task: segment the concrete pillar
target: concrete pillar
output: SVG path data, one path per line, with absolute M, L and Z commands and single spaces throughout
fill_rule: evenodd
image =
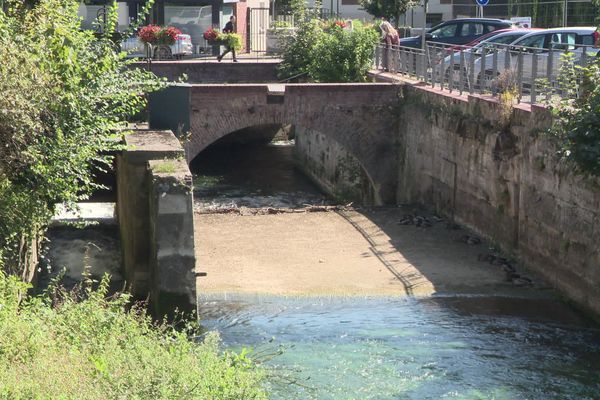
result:
M 117 216 L 119 223 L 124 273 L 125 278 L 128 284 L 128 290 L 137 298 L 146 298 L 150 290 L 150 258 L 151 253 L 149 193 L 148 166 L 148 160 L 184 157 L 184 151 L 179 142 L 170 131 L 149 131 L 139 130 L 124 137 L 126 148 L 117 158 Z
M 151 278 L 151 303 L 156 314 L 161 315 L 171 312 L 176 308 L 187 311 L 193 311 L 196 302 L 195 279 L 195 267 L 193 201 L 193 193 L 192 176 L 185 160 L 180 158 L 175 160 L 171 159 L 149 161 L 148 166 L 150 184 L 149 188 L 150 212 L 149 216 L 151 252 L 150 264 Z

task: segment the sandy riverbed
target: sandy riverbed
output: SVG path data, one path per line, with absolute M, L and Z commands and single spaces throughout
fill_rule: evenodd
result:
M 246 293 L 292 295 L 399 295 L 427 296 L 437 293 L 460 294 L 528 294 L 540 293 L 541 284 L 534 278 L 534 287 L 519 287 L 506 280 L 506 273 L 498 266 L 478 260 L 478 255 L 490 253 L 490 249 L 485 243 L 472 245 L 459 241 L 468 233 L 464 230 L 448 230 L 445 222 L 438 222 L 427 228 L 410 225 L 399 225 L 398 222 L 407 211 L 399 208 L 383 208 L 371 210 L 334 212 L 291 213 L 258 215 L 220 214 L 195 214 L 196 232 L 197 272 L 207 272 L 207 277 L 198 277 L 198 293 Z M 532 276 L 517 266 L 517 272 Z

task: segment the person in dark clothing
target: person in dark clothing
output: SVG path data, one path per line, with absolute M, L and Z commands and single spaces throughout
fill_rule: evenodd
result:
M 227 53 L 231 52 L 233 57 L 233 62 L 238 62 L 236 56 L 235 47 L 230 47 L 227 43 L 226 48 L 226 49 L 222 54 L 217 57 L 217 60 L 220 62 Z M 224 33 L 234 33 L 234 25 L 236 20 L 235 16 L 231 16 L 229 22 L 227 22 L 223 30 Z

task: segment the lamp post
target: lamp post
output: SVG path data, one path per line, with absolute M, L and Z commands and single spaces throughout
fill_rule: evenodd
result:
M 567 27 L 568 21 L 567 23 L 568 17 L 568 0 L 564 0 L 563 7 L 563 27 Z

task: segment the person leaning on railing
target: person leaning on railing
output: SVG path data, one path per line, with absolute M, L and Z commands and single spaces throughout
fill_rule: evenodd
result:
M 382 21 L 380 27 L 382 35 L 381 40 L 385 43 L 382 62 L 384 71 L 389 71 L 390 63 L 390 48 L 395 45 L 399 45 L 399 35 L 397 31 L 393 27 L 390 22 L 385 19 L 385 17 L 382 17 Z

